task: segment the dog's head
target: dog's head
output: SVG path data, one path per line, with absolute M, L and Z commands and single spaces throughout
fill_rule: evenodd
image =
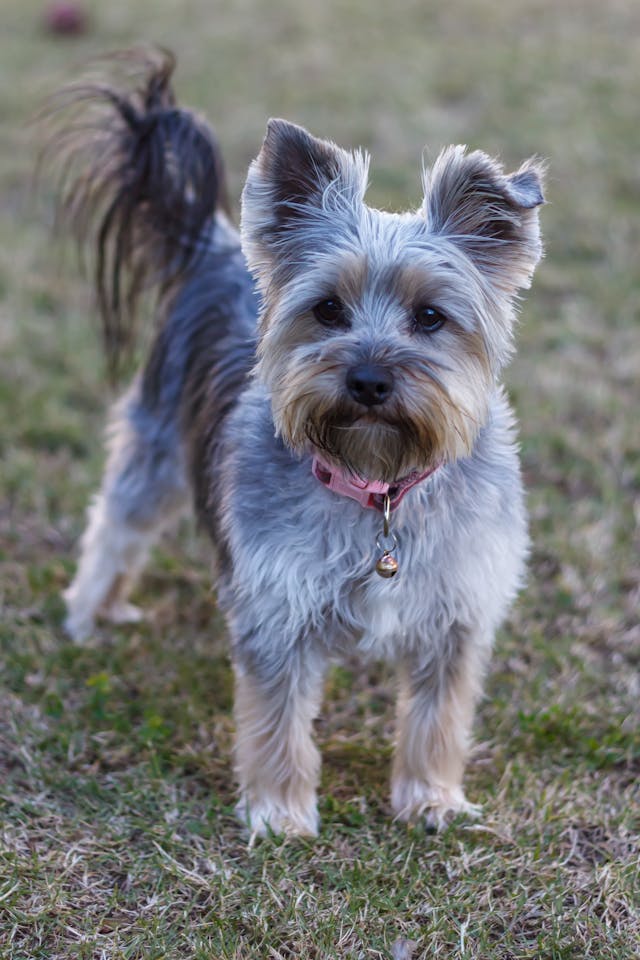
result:
M 395 215 L 365 206 L 368 163 L 364 154 L 347 152 L 283 120 L 271 120 L 260 154 L 251 165 L 243 195 L 242 218 L 243 250 L 262 293 L 257 372 L 270 391 L 276 429 L 290 447 L 300 453 L 311 445 L 323 451 L 323 456 L 371 480 L 392 480 L 468 453 L 486 416 L 487 400 L 498 373 L 512 351 L 515 300 L 520 289 L 527 287 L 542 252 L 536 208 L 543 202 L 540 163 L 530 160 L 511 176 L 485 154 L 450 146 L 424 176 L 425 197 L 420 211 Z

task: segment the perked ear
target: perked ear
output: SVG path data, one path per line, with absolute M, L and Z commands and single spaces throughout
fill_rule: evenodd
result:
M 480 151 L 468 153 L 463 145 L 446 148 L 439 156 L 430 173 L 425 172 L 425 189 L 424 212 L 430 232 L 447 237 L 466 252 L 480 270 L 510 296 L 518 290 L 529 286 L 533 272 L 542 255 L 537 208 L 545 202 L 542 191 L 544 165 L 536 159 L 527 160 L 516 173 L 507 176 L 499 163 Z
M 268 123 L 266 134 L 260 153 L 250 166 L 242 197 L 241 231 L 243 247 L 250 269 L 259 277 L 265 270 L 271 270 L 279 253 L 286 254 L 287 241 L 293 239 L 292 231 L 296 231 L 295 239 L 298 256 L 304 245 L 304 233 L 298 229 L 306 219 L 311 227 L 318 219 L 351 209 L 363 199 L 367 184 L 368 158 L 360 152 L 350 153 L 327 141 L 314 138 L 304 128 L 280 119 L 271 119 Z

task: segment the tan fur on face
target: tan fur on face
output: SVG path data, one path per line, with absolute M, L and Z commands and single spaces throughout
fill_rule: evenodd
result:
M 450 262 L 432 251 L 413 249 L 394 259 L 370 257 L 354 250 L 321 263 L 302 277 L 303 282 L 281 290 L 273 285 L 266 299 L 256 369 L 270 392 L 276 430 L 291 449 L 301 454 L 316 446 L 326 458 L 369 479 L 392 482 L 415 470 L 422 471 L 469 454 L 486 416 L 486 403 L 494 378 L 493 354 L 486 332 L 486 317 L 461 280 L 453 250 Z M 350 368 L 364 363 L 384 366 L 394 377 L 394 394 L 381 406 L 367 407 L 354 401 L 346 384 Z M 331 296 L 344 304 L 344 321 L 328 329 L 314 314 L 313 305 Z M 444 326 L 432 334 L 419 328 L 414 315 L 426 306 L 433 306 L 447 318 Z
M 366 288 L 370 273 L 370 268 L 367 258 L 363 255 L 353 254 L 342 259 L 335 285 L 335 293 L 345 303 L 356 303 L 361 299 Z
M 292 326 L 275 350 L 279 327 L 270 332 L 269 363 L 274 419 L 279 433 L 290 447 L 302 453 L 310 443 L 323 449 L 326 455 L 365 477 L 391 482 L 415 470 L 426 470 L 440 463 L 469 453 L 486 414 L 486 400 L 490 371 L 481 336 L 453 325 L 439 332 L 440 348 L 437 355 L 452 358 L 444 363 L 416 337 L 399 339 L 397 349 L 389 341 L 366 352 L 351 335 L 318 339 L 318 324 L 312 317 L 302 316 L 297 327 Z M 395 383 L 394 394 L 384 406 L 368 409 L 353 401 L 346 388 L 347 370 L 364 360 L 385 365 L 392 371 Z M 316 340 L 304 339 L 312 333 Z

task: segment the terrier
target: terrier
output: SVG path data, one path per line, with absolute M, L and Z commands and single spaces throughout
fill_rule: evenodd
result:
M 397 663 L 399 687 L 390 801 L 396 818 L 439 826 L 452 814 L 477 811 L 465 798 L 462 782 L 473 718 L 494 636 L 523 580 L 528 538 L 514 419 L 499 376 L 512 351 L 516 304 L 542 254 L 538 222 L 543 165 L 533 157 L 511 175 L 485 153 L 449 146 L 424 175 L 424 200 L 417 212 L 389 213 L 365 205 L 368 157 L 317 138 L 285 120 L 271 120 L 243 190 L 240 234 L 231 223 L 219 147 L 204 120 L 176 106 L 170 84 L 174 63 L 169 54 L 133 54 L 143 81 L 133 92 L 98 84 L 70 87 L 62 100 L 73 105 L 73 120 L 51 141 L 64 173 L 59 204 L 82 243 L 95 249 L 95 281 L 112 365 L 131 334 L 138 293 L 153 285 L 160 291 L 155 336 L 146 362 L 112 413 L 107 471 L 89 512 L 77 573 L 66 593 L 67 631 L 78 642 L 91 633 L 97 616 L 120 622 L 142 615 L 128 600 L 130 588 L 158 534 L 190 497 L 214 545 L 219 605 L 226 615 L 235 677 L 235 766 L 240 794 L 238 816 L 256 833 L 316 834 L 320 758 L 312 736 L 327 666 L 339 655 L 359 653 Z

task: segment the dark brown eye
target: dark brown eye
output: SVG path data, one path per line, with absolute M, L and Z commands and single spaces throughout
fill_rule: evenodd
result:
M 323 325 L 329 327 L 334 327 L 345 326 L 348 322 L 344 305 L 337 297 L 332 297 L 318 303 L 313 309 L 314 316 Z
M 442 327 L 446 321 L 446 317 L 435 308 L 431 306 L 424 306 L 416 310 L 413 318 L 416 330 L 420 332 L 429 333 L 433 333 Z

